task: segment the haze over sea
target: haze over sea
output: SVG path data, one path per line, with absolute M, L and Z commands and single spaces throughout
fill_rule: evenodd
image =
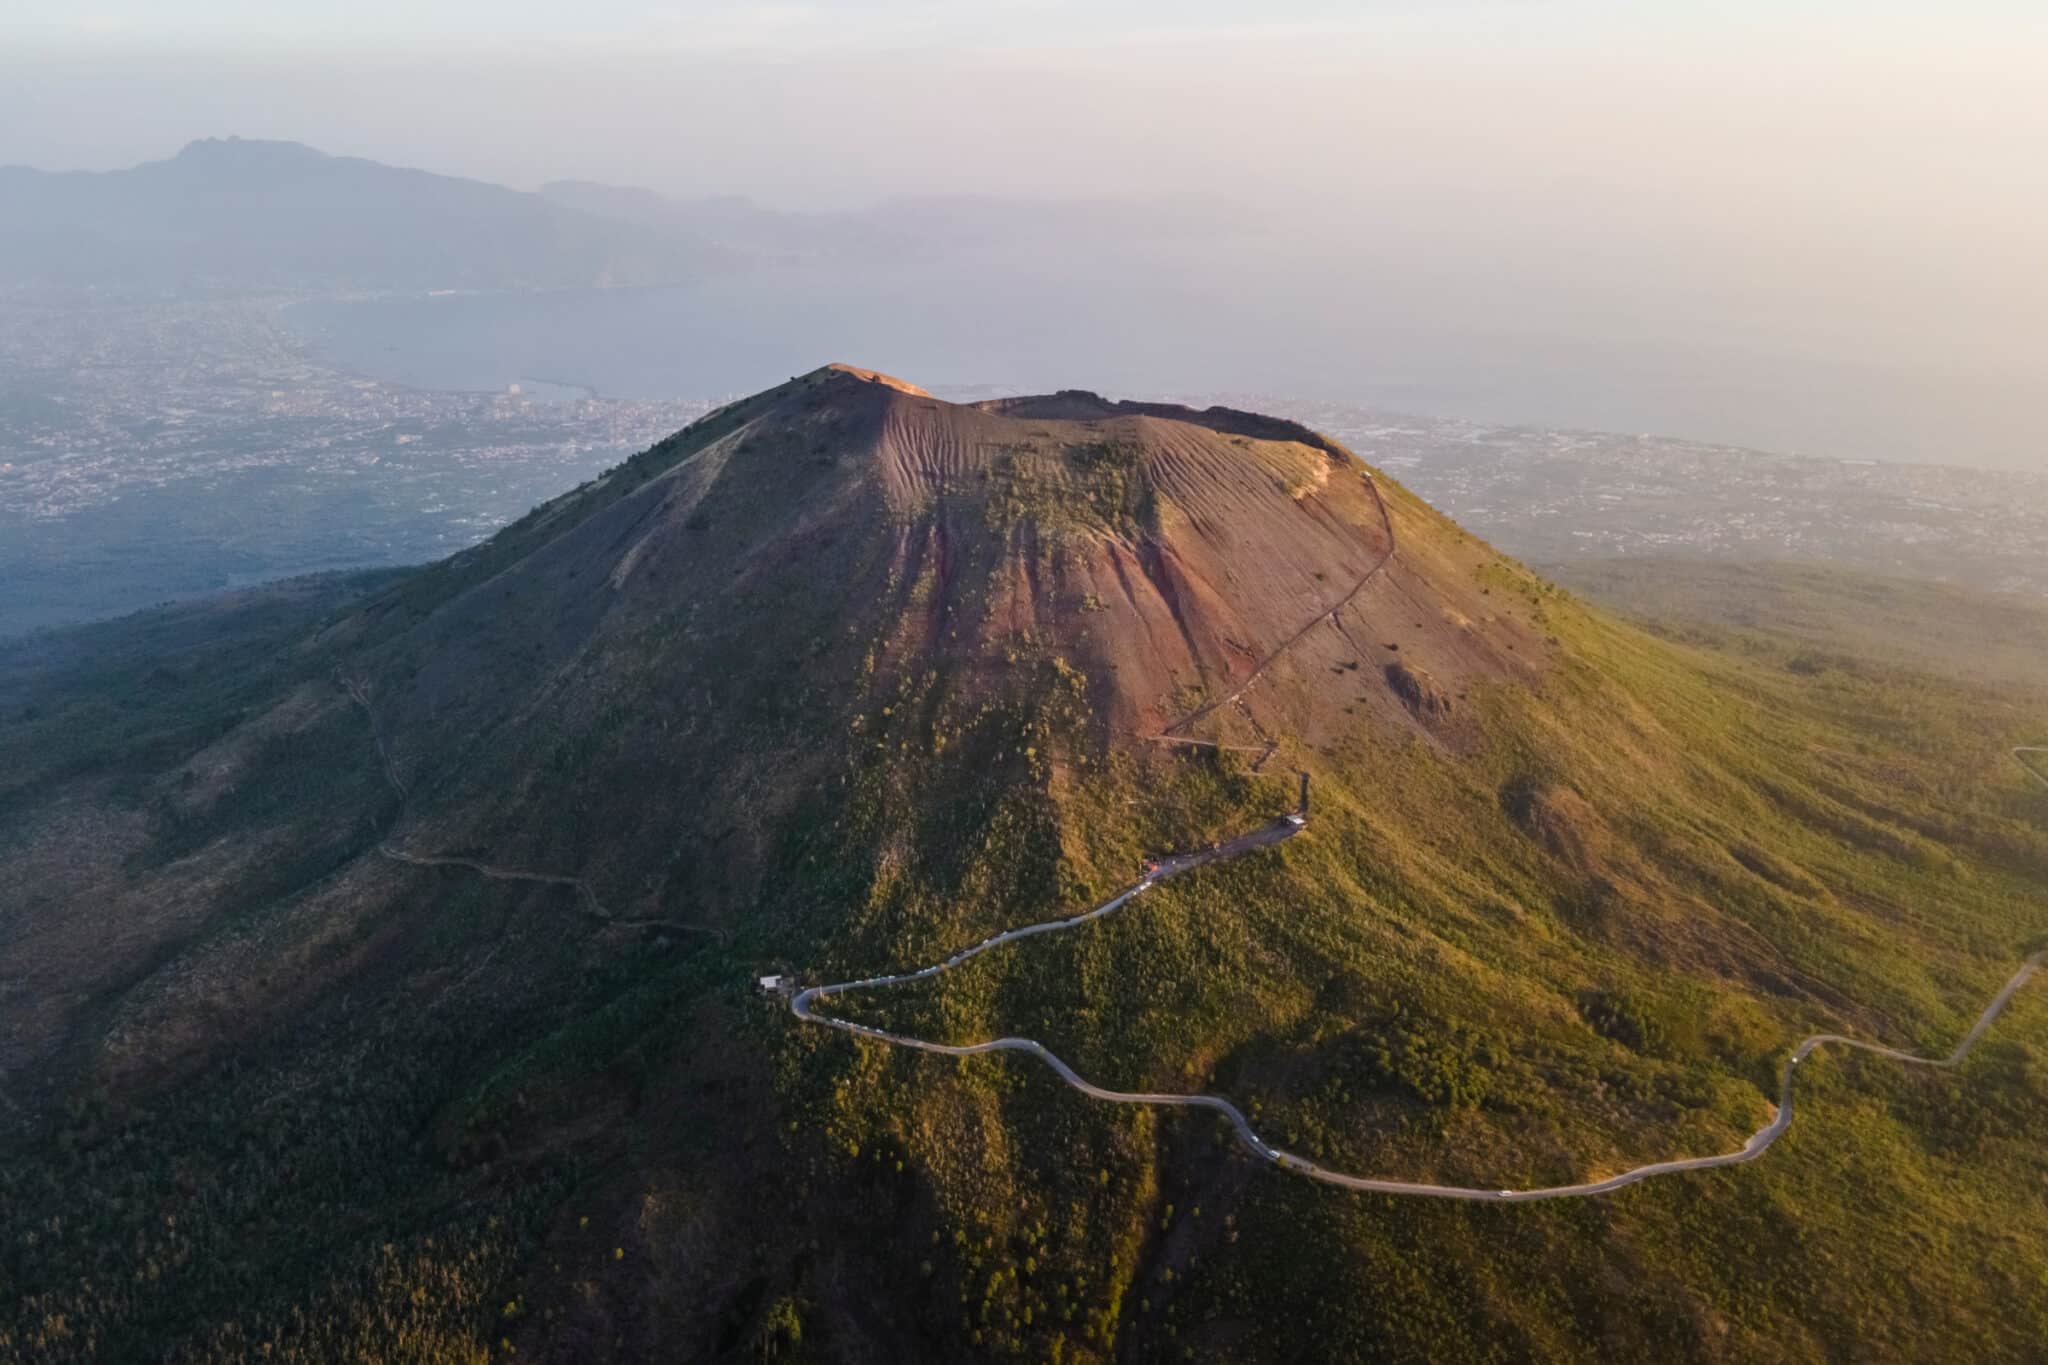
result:
M 397 296 L 300 304 L 286 311 L 287 323 L 339 366 L 418 388 L 497 390 L 542 379 L 589 387 L 608 396 L 655 399 L 741 393 L 836 358 L 879 367 L 930 387 L 983 386 L 1024 391 L 1083 385 L 1135 396 L 1264 391 L 1482 421 L 1662 434 L 1762 449 L 1839 457 L 2026 468 L 2038 463 L 2040 414 L 2021 386 L 1997 380 L 1759 352 L 1673 335 L 1659 340 L 1606 332 L 1509 331 L 1432 316 L 1426 295 L 1405 285 L 1396 262 L 1379 269 L 1238 240 L 1228 250 L 1259 262 L 1254 281 L 1213 268 L 1217 241 L 1151 243 L 1142 254 L 967 250 L 937 260 L 850 268 L 833 262 L 758 269 L 679 287 Z

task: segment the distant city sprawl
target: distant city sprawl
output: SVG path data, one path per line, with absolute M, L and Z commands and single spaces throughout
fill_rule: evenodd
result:
M 112 614 L 172 598 L 308 571 L 422 562 L 454 551 L 704 413 L 704 401 L 629 402 L 533 379 L 495 392 L 423 392 L 345 373 L 320 362 L 275 321 L 283 300 L 100 300 L 70 294 L 9 297 L 0 329 L 0 584 L 0 633 Z
M 1798 457 L 1655 436 L 1537 429 L 1372 413 L 1336 405 L 1266 402 L 1330 434 L 1508 553 L 1539 564 L 1594 558 L 1673 556 L 1743 561 L 1797 560 L 2015 593 L 2048 594 L 2048 477 L 2011 471 Z
M 602 396 L 571 376 L 510 375 L 493 390 L 421 390 L 341 370 L 280 320 L 287 297 L 114 296 L 50 291 L 7 295 L 0 334 L 0 634 L 121 613 L 157 602 L 300 573 L 423 562 L 457 550 L 702 415 L 718 400 L 705 396 L 645 400 Z M 1164 395 L 1291 415 L 1334 437 L 1509 553 L 1539 564 L 1650 556 L 1806 561 L 2026 595 L 2048 594 L 2048 477 L 2011 472 L 1786 456 L 1664 437 L 1504 426 L 1257 394 Z

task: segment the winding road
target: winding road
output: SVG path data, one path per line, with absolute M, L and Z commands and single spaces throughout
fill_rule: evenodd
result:
M 942 1044 L 819 1013 L 812 1006 L 835 995 L 888 987 L 936 977 L 996 948 L 1037 935 L 1075 929 L 1120 910 L 1157 883 L 1206 865 L 1277 845 L 1306 828 L 1306 809 L 1210 849 L 1166 857 L 1142 880 L 1086 912 L 1004 931 L 917 970 L 795 990 L 788 1005 L 798 1019 L 890 1045 L 954 1058 L 1001 1052 L 1026 1052 L 1038 1058 L 1074 1089 L 1101 1102 L 1214 1111 L 1228 1119 L 1243 1147 L 1281 1169 L 1335 1187 L 1381 1194 L 1495 1203 L 1518 1203 L 1604 1195 L 1658 1176 L 1738 1165 L 1760 1158 L 1790 1126 L 1794 1113 L 1794 1081 L 1799 1065 L 1820 1047 L 1838 1046 L 1869 1052 L 1909 1065 L 1946 1069 L 1957 1067 L 2048 956 L 2048 948 L 2029 956 L 1995 995 L 1954 1050 L 1942 1057 L 1928 1057 L 1838 1034 L 1814 1034 L 1799 1041 L 1781 1068 L 1776 1114 L 1733 1152 L 1644 1164 L 1600 1180 L 1525 1189 L 1494 1189 L 1360 1176 L 1334 1170 L 1269 1144 L 1231 1101 L 1216 1095 L 1118 1091 L 1094 1084 L 1036 1040 L 1007 1036 L 969 1045 Z M 1234 691 L 1200 707 L 1148 739 L 1163 743 L 1198 743 L 1172 734 L 1242 697 L 1270 665 L 1326 620 L 1342 629 L 1336 617 L 1394 557 L 1393 527 L 1385 502 L 1367 475 L 1388 535 L 1388 552 L 1333 606 L 1321 611 L 1258 664 Z M 2040 783 L 2048 779 L 2022 755 L 2048 753 L 2048 748 L 2014 748 L 2012 758 Z
M 1603 1195 L 1657 1176 L 1744 1164 L 1763 1155 L 1790 1126 L 1794 1113 L 1794 1080 L 1799 1064 L 1819 1048 L 1833 1045 L 1869 1052 L 1906 1064 L 1942 1069 L 1957 1067 L 2004 1010 L 2014 995 L 2042 966 L 2048 950 L 2033 953 L 2009 978 L 1956 1047 L 1944 1057 L 1928 1057 L 1834 1033 L 1813 1034 L 1799 1041 L 1781 1069 L 1778 1105 L 1774 1117 L 1732 1152 L 1644 1164 L 1601 1180 L 1519 1190 L 1481 1188 L 1360 1176 L 1333 1170 L 1273 1146 L 1258 1135 L 1243 1112 L 1227 1099 L 1212 1095 L 1117 1091 L 1093 1084 L 1036 1040 L 1008 1036 L 970 1045 L 941 1044 L 818 1013 L 812 1004 L 835 995 L 908 983 L 937 976 L 997 947 L 1029 937 L 1076 928 L 1117 911 L 1158 882 L 1203 866 L 1281 843 L 1306 828 L 1288 817 L 1211 849 L 1163 858 L 1153 873 L 1087 912 L 1004 931 L 919 970 L 802 989 L 790 996 L 790 1009 L 799 1019 L 896 1046 L 953 1057 L 965 1057 L 997 1052 L 1027 1052 L 1039 1058 L 1067 1083 L 1089 1097 L 1107 1102 L 1210 1110 L 1229 1119 L 1241 1143 L 1259 1157 L 1295 1174 L 1333 1186 L 1376 1193 L 1498 1203 L 1523 1202 Z M 2048 778 L 2019 760 L 2035 778 L 2048 785 Z M 2026 749 L 2019 752 L 2048 753 L 2048 749 Z

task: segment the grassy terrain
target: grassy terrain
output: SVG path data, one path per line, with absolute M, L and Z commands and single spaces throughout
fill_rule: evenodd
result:
M 1670 631 L 1706 627 L 1727 634 L 1760 636 L 1804 650 L 1845 654 L 1872 662 L 2022 685 L 2048 686 L 2048 604 L 2037 597 L 1992 594 L 1955 585 L 1886 577 L 1823 565 L 1786 563 L 1747 564 L 1679 559 L 1631 558 L 1552 565 L 1545 570 L 1597 602 Z
M 952 1042 L 1012 1033 L 1040 1039 L 1101 1084 L 1230 1094 L 1275 1141 L 1350 1171 L 1513 1187 L 1586 1178 L 1648 1160 L 1732 1149 L 1768 1116 L 1777 1062 L 1795 1037 L 1825 1026 L 1942 1053 L 2048 927 L 2048 805 L 2002 754 L 2048 721 L 2043 699 L 1844 662 L 1816 671 L 1805 652 L 1672 650 L 1566 608 L 1556 614 L 1586 666 L 1560 692 L 1629 680 L 1633 713 L 1491 707 L 1487 761 L 1451 762 L 1414 743 L 1316 754 L 1318 820 L 1308 839 L 1169 884 L 1099 927 L 1004 949 L 932 984 L 837 1002 L 842 1013 Z M 944 1062 L 827 1034 L 791 1044 L 840 1059 L 826 1122 L 847 1151 L 903 1142 L 973 1209 L 1034 1200 L 1038 1180 L 1068 1192 L 1091 1164 L 1119 1199 L 1073 1192 L 1054 1246 L 1021 1231 L 1023 1252 L 968 1261 L 983 1298 L 961 1307 L 960 1344 L 1032 1355 L 1050 1349 L 1047 1314 L 1143 1355 L 1272 1358 L 1329 1353 L 1443 1359 L 1664 1352 L 1754 1358 L 1934 1352 L 1961 1320 L 1989 1357 L 2024 1358 L 2048 1288 L 2026 1265 L 2048 1234 L 2040 1207 L 1999 1193 L 2038 1185 L 2045 1167 L 2025 1135 L 2048 1103 L 2048 1007 L 2029 999 L 1957 1077 L 1916 1075 L 1861 1058 L 1817 1062 L 1795 1132 L 1757 1168 L 1657 1182 L 1600 1204 L 1499 1211 L 1341 1195 L 1249 1165 L 1220 1123 L 1091 1107 L 1022 1059 Z M 1117 829 L 1126 801 L 1141 801 L 1137 826 L 1075 863 L 1086 897 L 1117 883 L 1140 851 L 1284 807 L 1285 795 L 1196 760 L 1171 776 L 1127 774 L 1069 817 L 1082 829 Z M 1024 1113 L 1036 1130 L 1006 1150 L 1008 1182 L 987 1193 L 951 1153 Z M 976 917 L 949 944 L 881 943 L 833 976 L 927 962 L 992 927 Z M 998 1278 L 1022 1256 L 1088 1280 L 1093 1294 Z M 1116 1163 L 1115 1141 L 1171 1154 L 1136 1185 Z M 1119 1222 L 1130 1249 L 1104 1267 Z

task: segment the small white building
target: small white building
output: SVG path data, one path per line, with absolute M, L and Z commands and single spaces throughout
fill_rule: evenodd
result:
M 764 993 L 773 993 L 782 989 L 784 982 L 784 976 L 777 974 L 761 976 L 758 980 L 759 989 Z

